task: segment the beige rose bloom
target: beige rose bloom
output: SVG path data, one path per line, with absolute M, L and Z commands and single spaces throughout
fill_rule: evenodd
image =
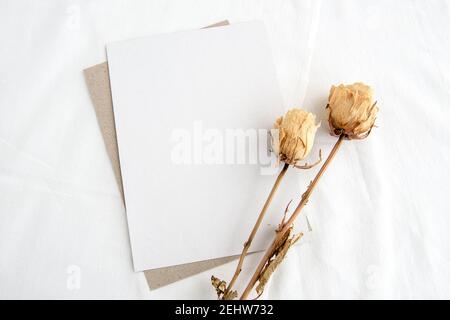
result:
M 278 130 L 278 140 L 273 135 L 273 148 L 279 159 L 289 164 L 294 165 L 299 161 L 307 157 L 313 145 L 316 131 L 320 125 L 315 125 L 315 115 L 300 109 L 290 109 L 284 116 L 277 119 L 273 127 Z
M 370 87 L 362 83 L 355 83 L 351 85 L 346 85 L 332 86 L 329 95 L 327 109 L 328 109 L 330 129 L 332 134 L 338 136 L 344 133 L 348 139 L 361 139 L 367 137 L 374 125 L 378 109 L 373 101 L 373 92 Z

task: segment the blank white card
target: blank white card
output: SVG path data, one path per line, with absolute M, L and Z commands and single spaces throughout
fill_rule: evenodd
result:
M 252 135 L 260 129 L 270 129 L 278 116 L 282 115 L 284 110 L 264 25 L 258 21 L 221 27 L 154 36 L 109 44 L 107 50 L 118 142 L 134 267 L 138 271 L 239 254 L 276 177 L 276 173 L 266 174 L 262 168 L 266 165 L 267 143 L 259 143 L 259 149 L 255 150 Z M 273 230 L 280 221 L 287 198 L 282 196 L 272 207 L 252 247 L 252 251 L 264 249 L 272 238 Z M 245 144 L 240 140 L 244 134 Z M 258 135 L 259 142 L 265 139 Z

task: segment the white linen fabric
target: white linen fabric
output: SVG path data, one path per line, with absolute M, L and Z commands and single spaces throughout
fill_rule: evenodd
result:
M 263 20 L 268 30 L 281 89 L 287 107 L 299 106 L 316 113 L 323 122 L 314 147 L 328 153 L 335 139 L 327 134 L 325 108 L 329 87 L 333 84 L 363 81 L 373 86 L 380 108 L 378 126 L 367 140 L 345 142 L 305 208 L 313 231 L 291 251 L 267 287 L 264 298 L 362 298 L 450 298 L 450 209 L 449 194 L 450 130 L 447 123 L 450 119 L 450 1 L 331 1 L 131 1 L 4 1 L 0 3 L 0 222 L 0 299 L 47 298 L 75 299 L 94 298 L 158 299 L 167 298 L 215 298 L 209 283 L 210 274 L 229 279 L 235 266 L 234 262 L 154 291 L 149 292 L 143 273 L 133 273 L 125 213 L 83 77 L 82 69 L 105 60 L 104 46 L 108 42 L 159 33 L 198 28 L 225 19 L 231 22 Z M 247 279 L 259 256 L 254 254 L 248 258 L 242 279 Z M 304 172 L 304 185 L 299 187 L 299 196 L 317 169 Z

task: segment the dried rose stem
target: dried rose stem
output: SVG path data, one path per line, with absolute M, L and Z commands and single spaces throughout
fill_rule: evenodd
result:
M 242 269 L 242 266 L 246 255 L 249 249 L 257 231 L 272 200 L 289 166 L 287 163 L 285 163 L 277 178 L 263 207 L 253 228 L 247 240 L 244 245 L 244 247 L 240 256 L 239 261 L 234 274 L 225 292 L 225 294 L 229 292 L 232 288 L 236 281 Z
M 248 284 L 245 290 L 239 300 L 245 300 L 248 296 L 255 285 L 264 267 L 269 260 L 273 255 L 278 247 L 279 243 L 294 221 L 297 218 L 301 211 L 307 203 L 310 196 L 315 187 L 335 155 L 343 141 L 345 135 L 340 135 L 338 139 L 326 160 L 304 194 L 303 194 L 300 202 L 291 216 L 283 226 L 276 236 L 270 247 L 267 250 L 265 254 L 261 260 L 256 270 Z

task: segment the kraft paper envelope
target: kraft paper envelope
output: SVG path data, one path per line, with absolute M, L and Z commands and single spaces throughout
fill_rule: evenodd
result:
M 109 79 L 108 64 L 105 62 L 86 69 L 84 71 L 85 78 L 104 140 L 106 149 L 112 165 L 117 183 L 123 199 L 123 189 L 115 127 L 111 93 Z M 177 281 L 221 265 L 236 259 L 239 256 L 226 257 L 196 262 L 144 271 L 148 284 L 151 289 L 156 289 Z M 207 27 L 223 26 L 229 24 L 228 21 L 223 21 Z

